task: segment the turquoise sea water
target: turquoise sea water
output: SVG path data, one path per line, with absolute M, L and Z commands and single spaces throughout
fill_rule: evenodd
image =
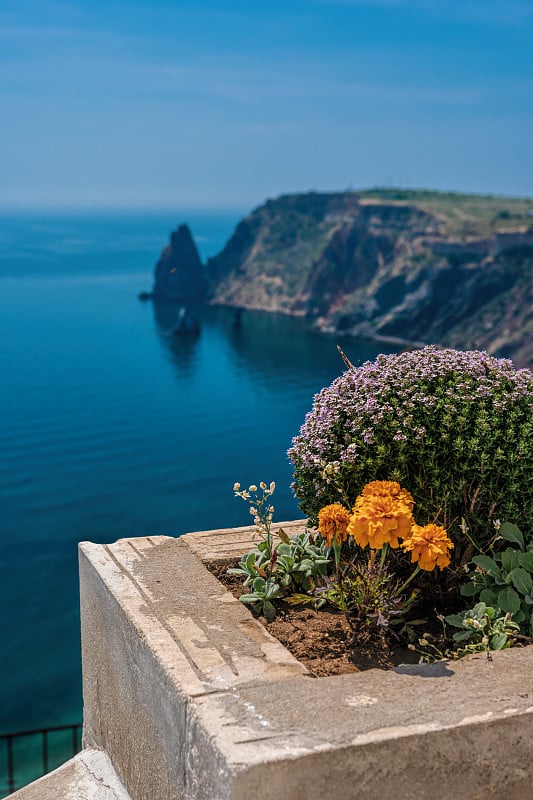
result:
M 313 394 L 343 371 L 334 340 L 311 331 L 305 321 L 259 313 L 245 313 L 241 330 L 235 330 L 230 310 L 205 309 L 199 339 L 179 339 L 169 334 L 177 311 L 137 301 L 137 292 L 150 287 L 152 267 L 173 226 L 188 220 L 204 256 L 219 251 L 240 215 L 196 214 L 131 216 L 0 216 L 0 732 L 75 722 L 82 718 L 76 545 L 81 539 L 107 543 L 120 537 L 153 534 L 178 535 L 187 531 L 249 523 L 246 506 L 231 491 L 234 482 L 276 481 L 276 519 L 291 519 L 300 515 L 290 491 L 291 469 L 285 452 L 312 404 Z M 346 347 L 354 363 L 374 357 L 383 347 L 355 341 Z

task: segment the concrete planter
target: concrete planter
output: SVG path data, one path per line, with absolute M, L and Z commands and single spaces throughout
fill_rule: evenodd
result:
M 441 799 L 525 800 L 530 797 L 533 778 L 533 647 L 474 657 L 461 661 L 315 679 L 205 568 L 201 559 L 224 561 L 249 549 L 252 527 L 190 534 L 177 539 L 158 537 L 122 540 L 108 546 L 80 544 L 85 746 L 106 752 L 132 800 L 315 800 L 337 796 L 347 800 L 414 800 Z M 287 532 L 303 530 L 303 522 L 282 523 Z

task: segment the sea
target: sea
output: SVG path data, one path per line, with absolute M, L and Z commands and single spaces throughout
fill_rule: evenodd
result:
M 82 715 L 77 546 L 80 541 L 107 543 L 119 538 L 157 534 L 178 536 L 185 532 L 249 524 L 248 506 L 233 495 L 232 485 L 276 481 L 275 517 L 278 521 L 302 517 L 291 491 L 291 465 L 285 453 L 313 403 L 313 396 L 344 370 L 334 338 L 316 333 L 306 320 L 258 312 L 245 312 L 238 328 L 231 309 L 207 308 L 200 312 L 201 335 L 189 338 L 172 335 L 179 309 L 139 301 L 138 292 L 151 289 L 154 265 L 172 230 L 181 222 L 189 223 L 203 259 L 220 251 L 242 214 L 238 212 L 170 212 L 158 213 L 0 213 L 0 733 L 81 722 Z M 354 364 L 374 358 L 385 346 L 363 341 L 342 344 Z M 0 793 L 2 797 L 2 751 L 0 747 Z

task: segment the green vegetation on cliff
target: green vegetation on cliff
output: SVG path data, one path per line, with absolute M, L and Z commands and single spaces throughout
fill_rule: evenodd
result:
M 414 204 L 428 212 L 445 218 L 448 235 L 459 236 L 487 236 L 503 228 L 514 229 L 532 224 L 533 200 L 526 198 L 511 198 L 494 195 L 482 195 L 422 190 L 376 189 L 359 192 L 361 197 L 375 199 L 381 201 L 390 201 Z

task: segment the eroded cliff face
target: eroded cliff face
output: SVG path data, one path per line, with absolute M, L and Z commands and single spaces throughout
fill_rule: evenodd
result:
M 345 193 L 329 194 L 314 193 L 287 196 L 267 202 L 243 220 L 222 252 L 207 263 L 208 297 L 211 303 L 309 316 L 320 330 L 346 335 L 395 338 L 411 342 L 431 342 L 463 348 L 480 348 L 513 358 L 519 366 L 533 366 L 533 230 L 529 230 L 528 201 L 508 201 L 505 211 L 498 212 L 498 199 L 468 196 L 467 212 L 461 206 L 461 196 L 415 192 L 400 200 L 381 199 L 378 193 Z M 500 230 L 512 219 L 516 230 Z

